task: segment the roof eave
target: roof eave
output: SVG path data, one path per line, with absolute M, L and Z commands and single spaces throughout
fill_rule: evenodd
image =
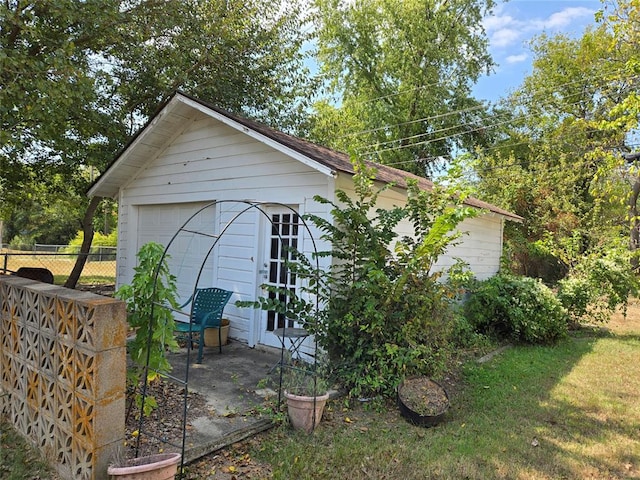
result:
M 106 170 L 89 188 L 87 192 L 88 197 L 96 196 L 112 198 L 117 198 L 122 182 L 113 178 L 120 178 L 115 174 L 126 165 L 127 160 L 135 149 L 141 144 L 152 129 L 161 122 L 178 103 L 182 103 L 215 119 L 226 125 L 255 139 L 288 156 L 297 160 L 323 174 L 334 178 L 337 174 L 336 170 L 284 144 L 269 136 L 257 131 L 237 120 L 230 117 L 227 113 L 187 95 L 177 91 L 162 105 L 154 116 L 135 135 L 120 152 Z M 131 178 L 130 174 L 125 178 Z
M 120 152 L 106 170 L 88 190 L 87 195 L 116 198 L 126 179 L 132 178 L 132 174 L 118 175 L 114 173 L 125 168 L 127 160 L 155 126 L 162 122 L 165 117 L 180 104 L 186 105 L 250 137 L 334 179 L 339 171 L 353 176 L 355 172 L 347 155 L 302 140 L 225 111 L 177 90 L 158 110 L 156 114 L 136 134 Z M 406 178 L 416 178 L 423 189 L 429 189 L 434 186 L 429 180 L 395 168 L 366 162 L 378 170 L 378 180 L 387 183 L 393 183 L 406 190 Z M 524 218 L 488 203 L 473 198 L 473 202 L 465 201 L 466 204 L 475 208 L 487 210 L 509 220 L 521 223 Z M 142 168 L 131 166 L 131 169 Z

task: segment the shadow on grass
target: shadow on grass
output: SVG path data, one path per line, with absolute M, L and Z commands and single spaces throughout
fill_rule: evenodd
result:
M 303 478 L 396 479 L 529 479 L 640 478 L 638 433 L 640 426 L 640 405 L 636 405 L 640 390 L 640 344 L 636 334 L 596 336 L 583 332 L 552 347 L 515 347 L 507 350 L 486 364 L 469 363 L 463 369 L 464 387 L 451 398 L 452 406 L 443 425 L 427 429 L 410 425 L 401 418 L 392 404 L 386 412 L 370 412 L 357 407 L 344 410 L 336 403 L 313 436 L 301 436 L 281 428 L 261 439 L 254 454 L 273 466 L 274 478 Z M 629 384 L 626 375 L 635 375 L 635 384 Z
M 625 414 L 636 401 L 638 390 L 628 386 L 620 376 L 610 378 L 618 352 L 638 350 L 638 335 L 571 338 L 556 347 L 516 347 L 488 365 L 467 367 L 466 377 L 470 385 L 451 424 L 462 422 L 473 425 L 476 435 L 468 435 L 455 450 L 464 457 L 465 469 L 480 473 L 476 478 L 610 478 L 629 478 L 640 466 L 637 436 L 640 426 L 640 418 L 637 411 L 632 416 Z

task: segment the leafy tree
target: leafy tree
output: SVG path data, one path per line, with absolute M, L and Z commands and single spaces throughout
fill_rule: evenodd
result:
M 640 46 L 640 0 L 620 0 L 610 4 L 598 17 L 603 26 L 610 32 L 606 45 L 610 70 L 607 80 L 616 91 L 616 101 L 607 106 L 603 116 L 592 119 L 590 125 L 594 128 L 602 129 L 610 135 L 621 137 L 616 149 L 599 148 L 593 152 L 593 157 L 599 159 L 597 194 L 625 203 L 628 209 L 629 248 L 634 253 L 632 264 L 637 271 L 639 264 L 638 250 L 640 246 L 640 219 L 638 201 L 640 194 L 640 152 L 638 148 L 638 130 L 640 119 L 640 60 L 638 53 Z
M 617 35 L 610 25 L 603 24 L 586 31 L 580 39 L 572 39 L 561 35 L 553 37 L 540 36 L 533 45 L 535 57 L 533 73 L 527 77 L 519 90 L 507 100 L 506 105 L 513 112 L 506 130 L 508 138 L 480 155 L 477 165 L 480 186 L 486 197 L 511 209 L 526 218 L 522 225 L 509 227 L 508 234 L 515 267 L 520 272 L 553 280 L 559 279 L 575 266 L 583 255 L 617 247 L 626 229 L 625 210 L 621 198 L 628 199 L 629 187 L 625 187 L 621 172 L 606 158 L 616 158 L 619 166 L 622 152 L 628 151 L 627 143 L 634 124 L 608 122 L 612 111 L 617 111 L 622 98 L 635 95 L 638 80 L 625 77 L 623 63 L 612 54 L 611 42 L 618 42 Z M 629 61 L 634 56 L 628 50 L 625 57 Z
M 0 194 L 3 216 L 8 217 L 13 211 L 23 210 L 25 198 L 34 192 L 40 193 L 38 200 L 42 206 L 47 197 L 60 198 L 60 190 L 78 202 L 71 210 L 78 212 L 86 208 L 87 200 L 82 196 L 87 182 L 81 170 L 105 164 L 110 152 L 117 148 L 118 136 L 114 135 L 110 112 L 106 105 L 100 103 L 99 89 L 103 87 L 94 71 L 93 58 L 107 43 L 116 41 L 117 33 L 115 26 L 121 18 L 119 2 L 90 0 L 82 3 L 68 0 L 56 2 L 7 1 L 0 5 L 0 161 Z
M 302 88 L 306 85 L 307 73 L 302 64 L 304 57 L 302 46 L 308 35 L 303 32 L 301 26 L 305 15 L 300 2 L 269 2 L 262 0 L 254 2 L 211 0 L 192 0 L 184 2 L 169 2 L 151 6 L 156 9 L 169 9 L 133 19 L 136 36 L 126 43 L 115 44 L 107 53 L 107 60 L 114 63 L 111 77 L 117 88 L 113 100 L 122 103 L 122 110 L 129 118 L 146 119 L 156 111 L 158 105 L 176 89 L 181 89 L 235 113 L 243 113 L 283 128 L 289 128 L 302 110 Z M 153 48 L 137 38 L 142 33 L 154 39 Z M 139 122 L 129 122 L 132 127 L 138 126 Z
M 355 2 L 336 0 L 318 0 L 318 56 L 323 77 L 332 100 L 318 101 L 310 135 L 321 141 L 329 141 L 332 147 L 352 152 L 383 163 L 395 165 L 423 176 L 432 173 L 456 148 L 488 143 L 489 135 L 480 126 L 486 114 L 484 106 L 471 97 L 471 85 L 494 65 L 487 51 L 487 43 L 481 21 L 494 5 L 493 0 L 453 0 L 445 2 L 430 0 L 370 0 Z
M 29 238 L 33 240 L 29 244 L 38 243 L 62 245 L 66 244 L 80 226 L 77 219 L 81 213 L 79 210 L 80 200 L 77 195 L 71 192 L 67 192 L 61 175 L 55 175 L 48 180 L 48 185 L 31 181 L 31 188 L 22 192 L 20 208 L 10 209 L 5 219 L 5 237 L 13 243 L 21 243 L 13 240 L 16 236 Z
M 282 117 L 282 127 L 289 127 L 305 106 L 296 101 L 306 76 L 301 68 L 303 57 L 301 46 L 305 38 L 302 10 L 298 2 L 243 2 L 236 0 L 189 0 L 177 2 L 159 2 L 152 0 L 22 1 L 10 0 L 0 4 L 0 193 L 5 217 L 13 209 L 19 209 L 25 192 L 32 190 L 35 184 L 52 190 L 51 179 L 59 175 L 69 192 L 76 196 L 84 233 L 83 251 L 88 251 L 92 238 L 94 213 L 99 208 L 100 198 L 85 199 L 84 192 L 94 176 L 102 171 L 131 134 L 149 117 L 174 89 L 180 88 L 236 112 L 244 112 L 272 123 Z M 66 285 L 74 286 L 81 272 L 83 263 L 81 257 Z

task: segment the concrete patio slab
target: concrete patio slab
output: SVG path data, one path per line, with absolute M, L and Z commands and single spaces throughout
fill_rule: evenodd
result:
M 186 348 L 168 357 L 173 368 L 172 376 L 182 380 L 187 379 L 189 391 L 196 392 L 205 397 L 210 411 L 209 415 L 196 418 L 189 417 L 188 420 L 192 427 L 185 450 L 184 462 L 187 463 L 271 427 L 272 423 L 267 417 L 247 414 L 264 403 L 264 395 L 276 395 L 273 391 L 261 387 L 260 382 L 268 377 L 273 366 L 277 364 L 280 358 L 280 350 L 262 347 L 250 348 L 245 344 L 231 340 L 219 353 L 218 347 L 205 347 L 203 362 L 199 364 L 195 363 L 197 351 L 191 351 L 187 378 L 187 353 Z

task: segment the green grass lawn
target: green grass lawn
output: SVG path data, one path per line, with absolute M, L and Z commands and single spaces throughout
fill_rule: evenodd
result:
M 54 478 L 59 478 L 53 476 L 53 472 L 38 454 L 36 450 L 32 449 L 9 425 L 0 418 L 0 478 L 7 480 L 22 480 L 29 479 L 34 480 L 38 479 L 42 480 Z
M 15 272 L 21 267 L 35 267 L 46 268 L 52 272 L 54 276 L 54 283 L 58 285 L 64 284 L 71 272 L 77 259 L 73 256 L 48 255 L 45 253 L 40 253 L 32 255 L 16 251 L 4 251 L 5 255 L 0 255 L 0 268 L 6 267 L 10 272 Z M 115 260 L 111 261 L 90 261 L 85 264 L 79 283 L 94 284 L 115 284 L 116 264 Z
M 611 335 L 578 335 L 554 347 L 516 347 L 509 349 L 486 364 L 471 363 L 463 367 L 464 388 L 452 398 L 452 407 L 445 423 L 430 429 L 411 426 L 398 415 L 394 407 L 383 414 L 356 409 L 343 412 L 339 404 L 334 404 L 334 410 L 313 436 L 300 435 L 283 428 L 271 432 L 256 443 L 253 454 L 258 460 L 272 465 L 275 479 L 343 478 L 360 479 L 611 479 L 640 478 L 640 321 L 636 322 L 638 329 Z

